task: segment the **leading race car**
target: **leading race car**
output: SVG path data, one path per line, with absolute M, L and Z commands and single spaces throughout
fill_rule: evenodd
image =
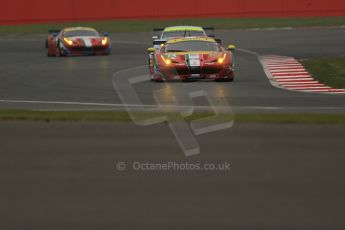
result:
M 226 51 L 214 38 L 200 37 L 192 37 L 188 38 L 181 38 L 169 40 L 158 50 L 152 47 L 148 49 L 151 58 L 149 63 L 150 67 L 150 76 L 151 80 L 158 82 L 165 80 L 182 80 L 184 81 L 192 79 L 209 79 L 218 80 L 233 81 L 235 76 L 234 71 L 234 61 L 233 52 L 236 46 L 230 45 Z
M 54 30 L 50 31 L 50 35 L 46 41 L 47 55 L 50 56 L 63 56 L 86 55 L 106 55 L 110 54 L 111 50 L 111 42 L 106 32 L 102 37 L 96 30 L 92 28 L 82 27 L 75 27 L 73 28 L 66 28 L 62 30 Z

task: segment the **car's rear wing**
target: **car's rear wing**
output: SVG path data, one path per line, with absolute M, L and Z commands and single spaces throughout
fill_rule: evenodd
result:
M 153 28 L 153 31 L 156 32 L 161 32 L 165 30 L 165 28 Z
M 166 40 L 157 40 L 159 39 L 153 41 L 153 43 L 154 46 L 159 46 L 163 45 L 168 41 Z
M 213 27 L 202 27 L 203 30 L 208 31 L 213 31 L 216 29 Z M 165 30 L 165 28 L 153 28 L 153 31 L 156 32 L 160 32 Z
M 214 35 L 215 28 L 213 27 L 203 27 L 203 29 L 206 33 L 208 37 L 216 38 L 215 37 L 215 33 Z
M 51 29 L 53 30 L 49 30 L 48 33 L 53 35 L 56 36 L 61 32 L 61 28 L 60 30 L 56 29 Z
M 153 28 L 154 36 L 151 38 L 156 39 L 158 39 L 159 38 L 161 33 L 166 29 L 164 28 Z
M 213 27 L 203 27 L 202 26 L 203 30 L 208 31 L 213 31 L 216 29 Z
M 217 38 L 213 39 L 219 44 L 221 45 L 222 44 L 222 40 Z

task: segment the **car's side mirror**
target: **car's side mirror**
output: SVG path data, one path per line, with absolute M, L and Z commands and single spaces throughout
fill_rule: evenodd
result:
M 159 37 L 157 36 L 152 36 L 152 39 L 159 39 Z
M 109 35 L 109 33 L 108 32 L 104 32 L 103 36 L 104 34 L 104 37 L 108 37 Z
M 150 53 L 154 53 L 155 52 L 155 48 L 151 47 L 147 49 L 147 52 Z
M 229 45 L 228 48 L 228 50 L 233 51 L 237 48 L 236 47 L 235 45 Z

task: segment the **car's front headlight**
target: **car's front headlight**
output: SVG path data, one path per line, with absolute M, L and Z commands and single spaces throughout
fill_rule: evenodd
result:
M 219 57 L 217 61 L 218 61 L 219 64 L 223 64 L 227 54 L 226 53 L 221 57 Z
M 162 54 L 161 57 L 166 65 L 170 65 L 172 63 L 171 59 L 168 58 L 164 58 L 164 56 Z
M 106 37 L 105 36 L 102 40 L 102 45 L 104 45 L 108 44 L 108 38 Z
M 68 45 L 73 45 L 73 41 L 65 37 L 64 40 Z

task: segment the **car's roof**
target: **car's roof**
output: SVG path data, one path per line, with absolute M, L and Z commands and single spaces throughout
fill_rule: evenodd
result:
M 168 27 L 164 29 L 164 32 L 183 31 L 197 31 L 204 32 L 204 29 L 202 27 L 194 26 L 171 26 L 173 27 Z
M 97 31 L 96 30 L 90 27 L 68 27 L 70 28 L 65 28 L 64 31 L 66 32 L 80 30 Z
M 216 40 L 214 38 L 206 37 L 183 37 L 185 38 L 180 38 L 172 39 L 168 40 L 166 44 L 172 44 L 180 42 L 189 41 L 198 41 L 211 42 L 216 43 Z

